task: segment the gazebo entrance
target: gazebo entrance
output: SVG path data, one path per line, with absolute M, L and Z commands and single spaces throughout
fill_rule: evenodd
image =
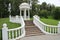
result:
M 24 20 L 30 20 L 30 11 L 29 13 L 30 9 L 30 5 L 27 3 L 23 3 L 19 6 L 20 12 L 20 16 L 23 16 Z

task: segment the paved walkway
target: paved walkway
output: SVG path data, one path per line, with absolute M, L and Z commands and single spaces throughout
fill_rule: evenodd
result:
M 41 35 L 39 36 L 35 36 L 25 37 L 19 40 L 60 40 L 60 35 Z

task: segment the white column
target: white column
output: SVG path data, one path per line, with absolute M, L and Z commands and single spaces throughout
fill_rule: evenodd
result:
M 58 33 L 60 33 L 60 22 L 59 20 L 58 29 Z
M 21 8 L 20 11 L 20 16 L 22 16 L 21 13 Z
M 28 21 L 30 18 L 30 13 L 28 8 Z
M 4 23 L 3 25 L 2 32 L 2 40 L 8 40 L 8 31 L 7 24 Z
M 26 8 L 24 11 L 24 20 L 26 20 Z

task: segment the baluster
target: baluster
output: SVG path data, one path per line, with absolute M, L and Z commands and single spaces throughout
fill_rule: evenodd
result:
M 45 29 L 45 25 L 42 24 L 43 30 Z
M 55 33 L 56 29 L 55 31 L 56 26 L 54 29 L 54 35 L 56 32 Z
M 51 27 L 49 27 L 50 29 L 50 34 L 51 32 Z
M 54 27 L 54 35 L 55 33 L 55 28 L 57 27 Z
M 47 28 L 47 32 L 49 32 L 48 27 Z
M 51 29 L 51 34 L 53 30 L 52 31 L 52 26 Z
M 21 35 L 23 32 L 21 27 L 21 29 Z
M 20 35 L 20 28 L 18 34 L 19 32 L 19 37 Z
M 46 33 L 47 31 L 47 26 L 46 28 Z
M 45 30 L 45 25 L 44 27 L 44 32 Z
M 45 26 L 45 30 L 46 32 L 46 28 Z
M 12 31 L 12 39 L 14 39 L 14 31 Z
M 54 30 L 54 31 L 56 35 L 56 26 Z
M 56 27 L 52 27 L 53 31 L 53 35 L 54 33 L 54 28 Z
M 48 27 L 48 31 L 50 34 L 50 27 Z
M 11 34 L 9 30 L 9 39 L 11 39 Z
M 16 31 L 16 38 L 17 36 L 17 29 Z
M 55 29 L 55 33 L 59 32 L 58 31 L 56 26 Z

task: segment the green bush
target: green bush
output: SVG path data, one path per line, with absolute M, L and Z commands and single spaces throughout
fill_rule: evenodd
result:
M 58 20 L 59 18 L 60 20 L 60 8 L 56 7 L 58 8 L 56 8 L 52 11 L 53 15 L 53 18 Z
M 40 17 L 48 18 L 48 11 L 46 10 L 41 10 L 39 14 Z

